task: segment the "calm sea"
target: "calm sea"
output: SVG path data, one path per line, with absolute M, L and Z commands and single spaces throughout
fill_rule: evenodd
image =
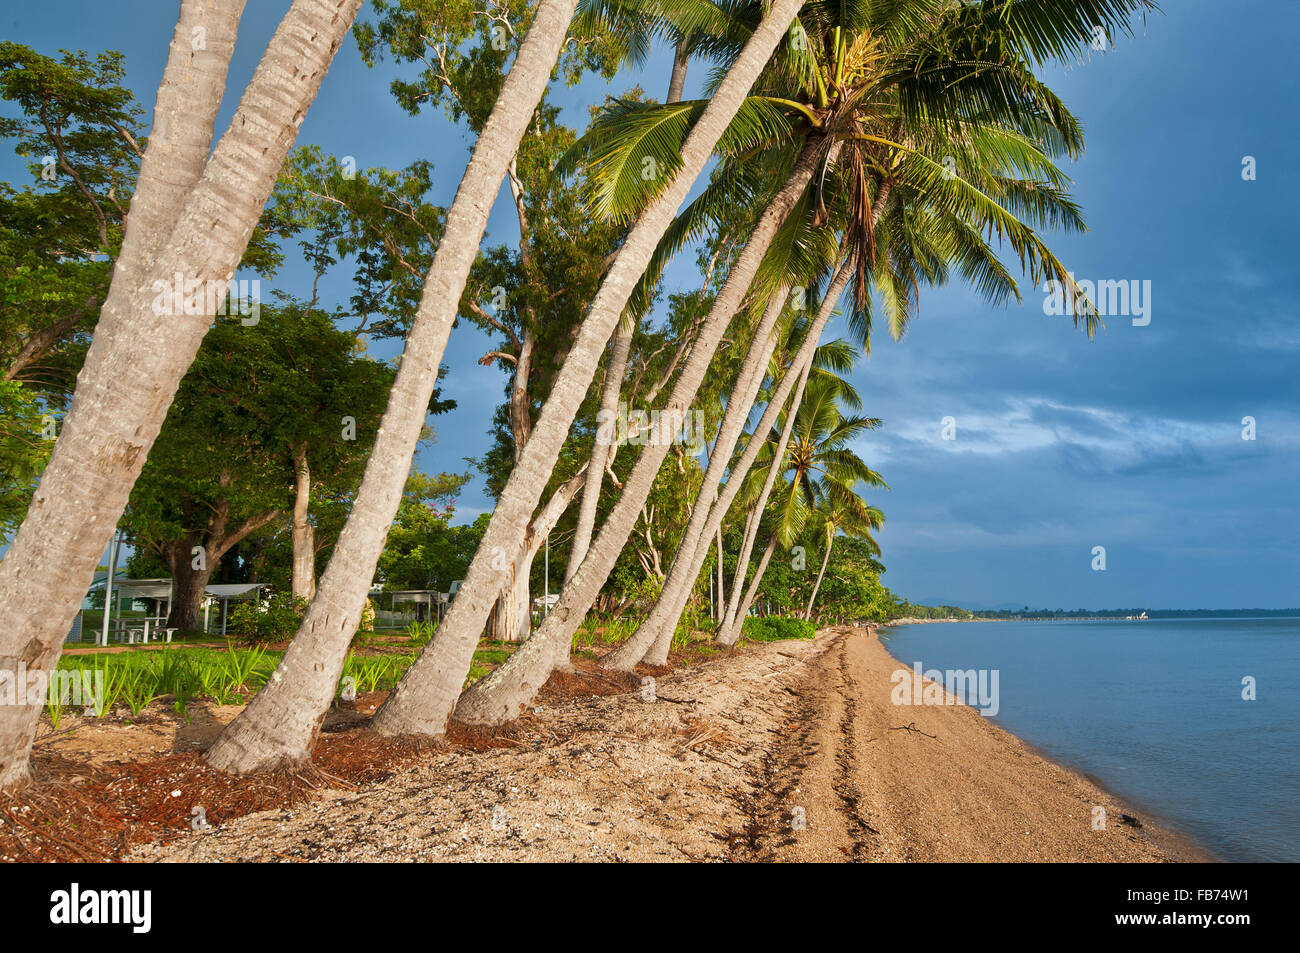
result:
M 1000 710 L 992 720 L 1057 760 L 1087 774 L 1164 825 L 1189 836 L 1226 861 L 1300 861 L 1300 618 L 1119 621 L 940 623 L 907 626 L 883 632 L 888 651 L 909 667 L 918 660 L 927 669 L 998 669 Z M 1254 677 L 1256 701 L 1243 701 L 1243 678 Z

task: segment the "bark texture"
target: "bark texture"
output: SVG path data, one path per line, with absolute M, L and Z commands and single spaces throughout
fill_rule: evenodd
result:
M 629 321 L 622 321 L 619 325 L 611 344 L 592 451 L 588 466 L 588 477 L 583 492 L 570 556 L 566 571 L 566 583 L 574 575 L 589 549 L 594 530 L 604 472 L 612 464 L 617 448 L 614 439 L 617 429 L 615 423 L 623 381 L 626 373 L 635 326 Z
M 57 660 L 63 639 L 170 406 L 177 387 L 209 326 L 210 314 L 158 313 L 156 281 L 182 280 L 225 293 L 296 133 L 362 0 L 296 0 L 280 24 L 245 91 L 231 125 L 209 160 L 207 150 L 242 3 L 184 4 L 158 98 L 162 127 L 149 145 L 127 223 L 125 243 L 60 436 L 25 519 L 0 566 L 0 666 L 49 670 Z M 0 714 L 0 788 L 24 779 L 39 708 L 8 705 Z M 193 26 L 204 26 L 204 49 L 193 49 Z
M 681 152 L 682 163 L 675 177 L 638 218 L 613 262 L 557 378 L 526 449 L 502 493 L 464 584 L 434 639 L 408 671 L 373 721 L 377 730 L 389 734 L 442 735 L 459 696 L 486 612 L 496 589 L 491 562 L 495 554 L 515 552 L 593 378 L 603 349 L 660 240 L 744 99 L 801 6 L 801 0 L 774 0 L 685 140 Z
M 484 233 L 491 206 L 548 83 L 577 0 L 544 0 L 535 16 L 491 114 L 480 135 L 448 215 L 443 239 L 439 244 L 357 498 L 299 630 L 270 682 L 223 732 L 206 756 L 212 765 L 231 772 L 244 773 L 308 761 L 319 726 L 335 694 L 349 644 L 357 628 L 387 533 L 398 507 L 463 290 Z M 461 618 L 460 636 L 470 642 L 470 656 L 499 590 L 499 575 L 480 571 L 476 588 L 469 593 L 469 576 L 439 629 L 441 635 L 455 615 Z M 466 616 L 472 617 L 472 631 L 463 627 Z
M 305 445 L 294 454 L 295 492 L 291 529 L 292 559 L 291 590 L 294 597 L 310 600 L 315 592 L 315 544 L 314 527 L 310 520 L 311 473 Z
M 495 724 L 512 719 L 529 703 L 549 676 L 557 659 L 566 658 L 573 634 L 592 605 L 614 565 L 642 509 L 670 447 L 661 441 L 646 446 L 579 570 L 564 588 L 559 602 L 531 639 L 507 661 L 465 692 L 455 710 L 457 719 L 471 723 Z M 734 314 L 740 310 L 744 298 L 774 235 L 809 183 L 817 164 L 818 152 L 814 148 L 806 152 L 779 193 L 767 207 L 700 327 L 687 359 L 662 412 L 683 414 L 695 397 L 714 354 Z

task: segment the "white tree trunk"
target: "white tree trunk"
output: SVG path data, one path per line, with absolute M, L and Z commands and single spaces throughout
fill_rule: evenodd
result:
M 779 337 L 778 322 L 788 302 L 789 290 L 783 285 L 769 303 L 747 353 L 722 420 L 721 428 L 688 524 L 664 585 L 650 612 L 633 638 L 608 655 L 604 661 L 605 666 L 629 670 L 642 658 L 634 658 L 637 643 L 647 645 L 641 652 L 647 664 L 659 666 L 666 663 L 676 625 L 698 577 L 716 528 L 709 524 L 708 517 L 718 498 L 718 489 L 759 394 L 764 376 Z
M 295 479 L 295 498 L 292 516 L 291 540 L 292 546 L 292 567 L 291 588 L 293 597 L 311 600 L 315 591 L 315 545 L 314 528 L 309 518 L 311 487 L 311 475 L 305 446 L 294 455 Z
M 636 323 L 632 316 L 625 314 L 616 329 L 611 343 L 593 447 L 589 464 L 589 478 L 584 488 L 565 578 L 566 583 L 573 577 L 589 549 L 594 530 L 605 467 L 613 463 L 615 448 L 610 439 L 614 430 L 608 425 L 613 422 L 617 413 L 623 381 L 627 370 Z M 681 101 L 689 58 L 685 40 L 676 45 L 666 104 Z M 604 420 L 606 427 L 599 426 Z
M 559 602 L 532 638 L 503 665 L 465 692 L 455 710 L 456 718 L 469 723 L 496 724 L 516 718 L 548 678 L 557 659 L 566 659 L 573 635 L 607 579 L 641 511 L 670 447 L 660 440 L 646 446 L 577 574 L 565 586 Z M 666 403 L 665 412 L 683 412 L 695 398 L 722 337 L 741 304 L 778 228 L 807 186 L 817 165 L 817 152 L 808 149 L 775 199 L 769 204 L 697 332 L 696 340 Z
M 517 547 L 592 380 L 602 351 L 657 245 L 741 104 L 801 6 L 801 0 L 774 0 L 682 145 L 680 170 L 635 223 L 610 268 L 553 387 L 522 458 L 512 472 L 461 589 L 436 637 L 411 667 L 374 720 L 375 729 L 388 734 L 442 734 L 460 693 L 460 686 L 470 664 L 480 628 L 495 590 L 493 559 Z
M 799 368 L 791 368 L 791 372 L 798 374 L 798 381 L 773 458 L 758 498 L 752 511 L 752 518 L 747 520 L 746 531 L 739 554 L 733 581 L 732 597 L 718 635 L 723 644 L 734 644 L 735 638 L 729 638 L 729 633 L 737 617 L 749 563 L 763 514 L 779 474 L 783 472 L 783 462 L 793 431 L 796 416 L 802 401 L 812 363 L 810 359 Z
M 689 60 L 689 54 L 686 42 L 684 38 L 675 46 L 669 89 L 665 103 L 675 103 L 680 101 L 683 95 Z
M 806 608 L 803 617 L 805 621 L 811 621 L 813 606 L 828 565 L 835 536 L 833 532 L 828 539 L 822 563 Z
M 617 430 L 615 423 L 623 381 L 627 368 L 635 325 L 629 316 L 619 324 L 612 340 L 592 451 L 588 466 L 588 478 L 584 487 L 570 556 L 566 569 L 565 582 L 571 579 L 588 551 L 593 533 L 605 468 L 612 463 L 617 448 L 613 438 Z
M 778 539 L 774 533 L 770 538 L 743 598 L 737 616 L 729 630 L 725 631 L 719 636 L 718 641 L 724 645 L 731 646 L 737 642 L 743 630 L 743 622 L 751 608 L 766 569 L 775 551 Z
M 206 756 L 211 765 L 240 774 L 308 760 L 319 726 L 334 696 L 349 645 L 359 623 L 377 563 L 398 506 L 436 382 L 437 373 L 472 263 L 477 255 L 494 198 L 546 88 L 577 0 L 542 0 L 462 178 L 407 338 L 404 353 L 356 500 L 300 629 L 272 678 L 241 715 L 226 728 Z M 461 624 L 456 632 L 474 648 L 500 584 L 495 570 L 486 580 L 479 573 L 477 591 L 461 589 L 438 630 L 440 635 L 459 617 L 472 616 L 472 630 Z M 503 568 L 518 546 L 491 554 Z M 472 613 L 463 604 L 473 601 Z
M 137 185 L 140 237 L 133 240 L 135 261 L 119 261 L 60 436 L 25 519 L 0 566 L 0 667 L 52 668 L 63 639 L 170 406 L 176 389 L 211 322 L 211 310 L 199 306 L 196 314 L 173 314 L 153 283 L 174 281 L 224 295 L 300 124 L 362 0 L 295 0 L 273 37 L 244 94 L 231 125 L 188 194 L 184 191 L 195 160 L 186 154 L 160 163 Z M 209 89 L 225 68 L 240 5 L 212 2 L 205 6 L 206 52 L 192 49 L 193 35 L 178 28 L 164 81 L 191 62 L 201 65 L 192 90 Z M 39 708 L 7 705 L 0 713 L 0 787 L 23 780 Z M 212 114 L 206 100 L 187 104 L 171 88 L 161 99 L 173 115 L 148 151 L 172 147 L 191 152 L 206 136 L 198 129 Z M 173 173 L 173 185 L 154 194 L 155 177 Z M 168 237 L 146 235 L 140 222 L 157 222 Z
M 751 440 L 735 465 L 719 497 L 709 512 L 704 539 L 716 531 L 739 491 L 761 448 L 762 440 Z M 850 262 L 840 267 L 827 295 L 794 360 L 796 366 L 811 359 L 823 329 L 851 275 Z M 779 383 L 755 429 L 756 433 L 765 433 L 771 430 L 795 383 L 795 375 L 786 375 Z M 666 609 L 674 627 L 685 603 L 683 598 L 680 604 Z M 634 646 L 618 663 L 629 670 L 639 659 L 629 660 L 636 650 Z M 641 640 L 640 651 L 644 654 L 651 644 L 648 637 Z M 698 576 L 699 563 L 694 566 L 694 576 Z M 633 638 L 641 637 L 642 633 L 638 631 Z
M 526 641 L 531 633 L 531 608 L 530 583 L 532 566 L 545 543 L 548 534 L 552 531 L 578 491 L 584 487 L 589 469 L 585 464 L 577 474 L 559 487 L 530 523 L 522 549 L 515 559 L 511 571 L 512 577 L 495 610 L 498 615 L 505 614 L 509 619 L 498 619 L 494 629 L 496 639 L 507 641 Z

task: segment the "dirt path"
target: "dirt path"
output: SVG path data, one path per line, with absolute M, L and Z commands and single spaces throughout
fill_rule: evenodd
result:
M 1171 859 L 1149 823 L 1141 831 L 1118 823 L 1123 806 L 1081 777 L 1045 760 L 969 708 L 897 708 L 889 703 L 889 674 L 899 666 L 872 635 L 857 630 L 822 633 L 817 640 L 753 646 L 657 680 L 652 693 L 555 700 L 523 718 L 512 739 L 486 751 L 438 750 L 408 770 L 359 791 L 328 791 L 309 803 L 221 822 L 212 830 L 136 850 L 131 860 L 1090 860 L 1146 861 Z M 1091 808 L 1105 805 L 1112 820 L 1104 832 L 1090 829 Z M 912 723 L 919 731 L 890 729 Z

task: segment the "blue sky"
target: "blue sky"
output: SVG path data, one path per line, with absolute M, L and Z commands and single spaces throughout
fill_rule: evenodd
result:
M 890 588 L 916 601 L 1059 607 L 1279 607 L 1300 605 L 1300 324 L 1293 294 L 1299 133 L 1294 94 L 1295 37 L 1300 36 L 1300 3 L 1290 0 L 1227 4 L 1204 0 L 1169 0 L 1136 37 L 1046 77 L 1086 126 L 1088 149 L 1082 160 L 1067 167 L 1091 231 L 1050 237 L 1055 250 L 1080 279 L 1150 281 L 1150 323 L 1141 328 L 1116 315 L 1092 342 L 1065 317 L 1045 315 L 1043 291 L 1022 284 L 1023 304 L 993 310 L 960 284 L 923 293 L 918 319 L 901 343 L 880 335 L 854 377 L 869 413 L 885 423 L 857 448 L 893 487 L 874 500 L 888 515 L 881 537 Z M 394 106 L 387 88 L 396 68 L 367 69 L 348 40 L 298 138 L 366 166 L 400 167 L 422 157 L 435 163 L 435 201 L 450 201 L 468 154 L 470 139 L 434 111 L 413 119 Z M 177 0 L 49 1 L 37 6 L 10 6 L 0 18 L 4 36 L 51 54 L 59 48 L 124 51 L 130 86 L 150 109 L 175 19 Z M 476 364 L 491 342 L 464 325 L 451 336 L 443 391 L 461 406 L 437 421 L 438 442 L 420 455 L 425 470 L 457 470 L 487 448 L 491 409 L 502 398 L 502 374 Z M 241 91 L 287 2 L 250 0 L 229 85 Z M 643 71 L 626 71 L 609 92 L 639 84 L 662 97 L 670 60 L 661 49 Z M 559 96 L 573 125 L 608 89 L 590 82 Z M 515 234 L 508 202 L 498 201 L 489 225 L 489 241 Z M 465 520 L 491 506 L 478 479 L 461 497 Z M 286 267 L 276 284 L 295 294 L 309 290 L 304 269 Z M 670 287 L 691 287 L 695 272 L 689 256 L 669 270 Z M 0 156 L 0 178 L 16 178 L 17 161 Z M 1095 546 L 1106 547 L 1106 571 L 1092 570 Z M 1256 440 L 1241 439 L 1245 416 L 1256 420 Z M 1241 177 L 1245 156 L 1255 158 L 1256 180 Z M 956 439 L 942 439 L 945 417 L 953 418 Z M 237 92 L 223 106 L 219 129 L 228 121 Z M 326 294 L 348 294 L 344 275 Z

